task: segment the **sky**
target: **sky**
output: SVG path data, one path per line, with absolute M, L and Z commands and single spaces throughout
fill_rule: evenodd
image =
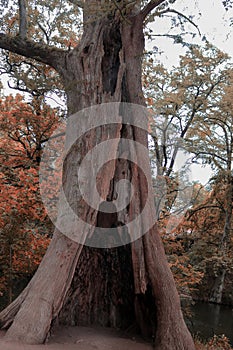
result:
M 221 0 L 177 0 L 177 2 L 169 7 L 189 16 L 191 13 L 194 17 L 193 22 L 197 24 L 202 36 L 205 35 L 208 40 L 220 49 L 233 57 L 233 27 L 230 26 L 230 18 L 233 18 L 233 10 L 225 11 Z M 177 65 L 179 61 L 179 55 L 184 52 L 179 45 L 175 45 L 171 39 L 160 38 L 156 37 L 155 40 L 146 42 L 146 48 L 151 49 L 155 46 L 157 46 L 159 50 L 163 52 L 161 56 L 160 55 L 162 62 L 168 66 Z M 170 23 L 166 18 L 162 19 L 159 18 L 155 20 L 152 26 L 154 33 L 160 33 L 160 34 L 169 32 Z M 198 34 L 192 42 L 201 44 L 202 42 L 197 30 L 191 24 L 186 26 L 186 29 Z

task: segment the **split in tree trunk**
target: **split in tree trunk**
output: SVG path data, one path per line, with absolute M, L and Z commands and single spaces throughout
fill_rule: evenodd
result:
M 16 301 L 0 314 L 1 327 L 9 328 L 6 335 L 6 339 L 34 344 L 43 343 L 48 335 L 53 322 L 57 319 L 68 324 L 86 325 L 95 324 L 127 328 L 135 319 L 139 330 L 146 336 L 155 336 L 156 350 L 195 350 L 194 343 L 183 319 L 179 298 L 156 225 L 152 225 L 145 235 L 129 245 L 111 249 L 101 249 L 86 247 L 71 240 L 56 229 L 45 257 L 29 285 Z M 71 114 L 90 106 L 108 102 L 128 102 L 143 106 L 144 102 L 141 85 L 141 64 L 144 47 L 143 28 L 143 17 L 132 17 L 124 21 L 116 10 L 114 14 L 86 23 L 83 36 L 77 48 L 66 54 L 64 66 L 57 66 L 64 82 L 68 99 L 68 107 Z M 111 162 L 101 170 L 97 186 L 104 201 L 113 201 L 118 193 L 117 184 L 121 179 L 129 180 L 134 187 L 133 198 L 117 219 L 114 227 L 118 230 L 123 225 L 131 221 L 141 213 L 148 199 L 151 210 L 147 218 L 142 218 L 137 228 L 139 238 L 147 225 L 147 221 L 154 222 L 155 217 L 153 193 L 151 184 L 140 169 L 140 160 L 142 156 L 138 144 L 147 147 L 147 133 L 132 125 L 125 123 L 119 118 L 118 123 L 114 125 L 105 124 L 89 132 L 75 142 L 69 151 L 64 162 L 63 187 L 67 200 L 74 211 L 91 225 L 106 228 L 105 224 L 98 222 L 98 212 L 83 201 L 77 182 L 77 171 L 86 153 L 100 143 L 110 139 L 114 140 L 109 151 L 115 162 Z M 75 221 L 71 229 L 82 236 L 83 242 L 94 234 L 88 231 L 85 225 L 77 225 Z M 90 188 L 94 190 L 95 180 L 90 177 L 95 164 L 91 164 L 85 171 L 86 178 L 90 180 Z M 135 151 L 139 164 L 133 164 L 124 157 Z M 133 140 L 135 144 L 134 150 L 126 147 L 123 139 Z M 131 197 L 130 188 L 125 192 L 125 200 Z M 77 128 L 85 130 L 85 120 L 83 126 L 81 121 Z M 120 103 L 116 115 L 122 116 Z M 132 109 L 131 121 L 136 117 Z M 126 232 L 131 236 L 135 232 Z M 149 156 L 146 160 L 149 167 Z M 66 216 L 64 212 L 60 220 Z

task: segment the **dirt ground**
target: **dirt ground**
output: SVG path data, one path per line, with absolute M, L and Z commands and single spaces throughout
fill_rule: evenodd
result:
M 126 336 L 125 334 L 119 331 L 103 328 L 72 327 L 63 327 L 57 329 L 51 336 L 48 342 L 44 345 L 26 345 L 4 341 L 4 332 L 0 331 L 0 350 L 152 350 L 153 348 L 151 344 L 143 342 L 139 337 Z

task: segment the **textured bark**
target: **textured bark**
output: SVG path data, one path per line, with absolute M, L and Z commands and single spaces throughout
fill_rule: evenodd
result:
M 221 304 L 222 300 L 223 291 L 225 282 L 226 273 L 226 269 L 224 268 L 222 268 L 220 272 L 219 276 L 216 277 L 214 284 L 213 289 L 211 293 L 211 297 L 210 297 L 209 301 L 213 303 Z
M 30 282 L 27 286 L 19 296 L 7 307 L 1 312 L 1 324 L 0 322 L 1 329 L 7 329 L 12 323 L 21 306 L 27 295 L 31 285 L 31 283 Z
M 57 315 L 58 311 L 63 303 L 64 298 L 71 281 L 72 277 L 81 249 L 76 249 L 78 248 L 76 243 L 70 240 L 60 233 L 56 232 L 45 256 L 40 266 L 31 282 L 26 294 L 22 300 L 20 307 L 15 317 L 12 325 L 9 329 L 6 336 L 7 339 L 13 339 L 21 342 L 32 343 L 32 344 L 43 343 L 49 331 L 52 320 Z
M 226 176 L 227 181 L 226 186 L 226 203 L 225 220 L 223 232 L 221 242 L 219 247 L 219 251 L 222 255 L 222 259 L 223 263 L 221 268 L 214 282 L 213 288 L 210 296 L 209 301 L 214 303 L 221 304 L 222 300 L 225 282 L 227 271 L 227 267 L 224 262 L 224 260 L 228 253 L 231 234 L 231 230 L 232 224 L 231 225 L 232 218 L 233 202 L 232 204 L 233 192 L 233 187 L 231 171 L 231 158 L 232 150 L 229 151 L 228 158 L 228 170 Z
M 134 322 L 134 296 L 132 264 L 130 250 L 130 245 L 117 248 L 107 249 L 101 249 L 84 247 L 78 263 L 71 287 L 68 294 L 63 308 L 59 316 L 59 321 L 66 324 L 79 325 L 83 326 L 88 325 L 100 325 L 106 327 L 129 328 Z
M 175 283 L 168 265 L 164 262 L 166 259 L 163 246 L 161 240 L 155 227 L 147 234 L 143 238 L 145 250 L 146 265 L 148 270 L 148 274 L 151 282 L 156 305 L 156 312 L 157 326 L 155 340 L 155 348 L 159 350 L 182 349 L 182 350 L 195 349 L 192 338 L 185 324 L 180 306 L 180 300 L 177 292 L 176 291 Z
M 7 339 L 29 343 L 43 343 L 48 335 L 53 322 L 57 319 L 61 322 L 82 325 L 97 324 L 128 328 L 135 318 L 138 329 L 146 336 L 155 337 L 157 350 L 194 350 L 194 345 L 183 319 L 178 295 L 173 278 L 168 266 L 159 234 L 155 225 L 147 234 L 130 245 L 112 249 L 99 249 L 85 247 L 69 239 L 57 231 L 39 268 L 28 287 L 16 301 L 0 314 L 1 325 L 7 327 L 13 322 L 6 335 Z M 90 224 L 105 228 L 113 226 L 120 230 L 123 224 L 129 222 L 141 212 L 148 198 L 151 209 L 149 216 L 140 221 L 139 233 L 146 227 L 146 221 L 153 222 L 155 217 L 152 188 L 140 169 L 140 151 L 136 142 L 147 147 L 147 132 L 132 125 L 126 125 L 119 119 L 117 124 L 100 127 L 87 133 L 71 147 L 64 162 L 63 187 L 68 201 L 73 210 Z M 65 55 L 64 65 L 52 63 L 62 76 L 68 99 L 68 107 L 71 114 L 93 105 L 108 102 L 127 102 L 144 105 L 141 83 L 141 62 L 144 48 L 143 25 L 145 14 L 134 16 L 128 16 L 128 20 L 123 19 L 117 11 L 104 18 L 91 18 L 87 16 L 84 33 L 79 46 Z M 116 184 L 122 178 L 130 180 L 136 190 L 133 199 L 117 219 L 113 216 L 101 217 L 94 209 L 87 206 L 78 189 L 76 172 L 85 154 L 97 144 L 110 138 L 115 140 L 110 151 L 114 160 L 104 167 L 97 182 L 97 186 L 104 200 L 112 201 L 117 193 Z M 74 221 L 72 231 L 79 232 L 83 241 L 92 233 L 84 226 L 77 226 Z M 120 157 L 135 151 L 138 157 L 138 165 Z M 126 147 L 123 138 L 135 141 L 134 150 Z M 92 163 L 86 170 L 86 176 L 90 178 Z M 78 127 L 82 130 L 86 127 L 81 123 Z M 89 186 L 94 186 L 94 178 Z M 136 117 L 133 110 L 131 118 Z M 127 232 L 130 236 L 135 232 Z M 150 6 L 156 6 L 153 1 Z M 130 198 L 130 193 L 124 194 Z M 65 212 L 60 219 L 65 218 Z

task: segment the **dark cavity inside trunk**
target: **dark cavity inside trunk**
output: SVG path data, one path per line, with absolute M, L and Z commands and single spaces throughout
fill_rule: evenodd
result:
M 154 336 L 156 329 L 156 318 L 154 300 L 151 287 L 149 285 L 145 294 L 139 294 L 135 295 L 132 260 L 131 244 L 127 244 L 114 248 L 97 248 L 84 246 L 81 253 L 73 280 L 62 309 L 58 318 L 59 323 L 67 325 L 88 326 L 92 325 L 117 328 L 135 333 L 140 333 L 146 338 L 150 339 Z M 116 231 L 113 238 L 116 239 L 117 233 L 117 227 L 122 224 L 118 222 L 116 213 L 105 213 L 100 209 L 105 206 L 103 201 L 97 216 L 97 230 L 104 229 L 103 233 L 106 238 L 106 229 L 115 227 Z M 93 236 L 95 238 L 95 231 Z
M 103 41 L 104 55 L 102 59 L 102 71 L 103 91 L 108 93 L 109 91 L 112 96 L 115 92 L 117 82 L 117 78 L 120 65 L 120 60 L 119 53 L 122 47 L 120 30 L 118 24 L 117 26 L 114 22 L 112 26 L 111 24 L 105 31 L 103 35 Z
M 59 323 L 69 325 L 87 326 L 94 325 L 106 327 L 112 327 L 135 332 L 140 333 L 146 338 L 150 339 L 155 334 L 156 326 L 154 310 L 154 300 L 151 289 L 149 287 L 146 294 L 134 295 L 134 286 L 130 245 L 107 249 L 84 247 L 64 306 L 59 316 Z M 141 324 L 137 324 L 136 318 Z

